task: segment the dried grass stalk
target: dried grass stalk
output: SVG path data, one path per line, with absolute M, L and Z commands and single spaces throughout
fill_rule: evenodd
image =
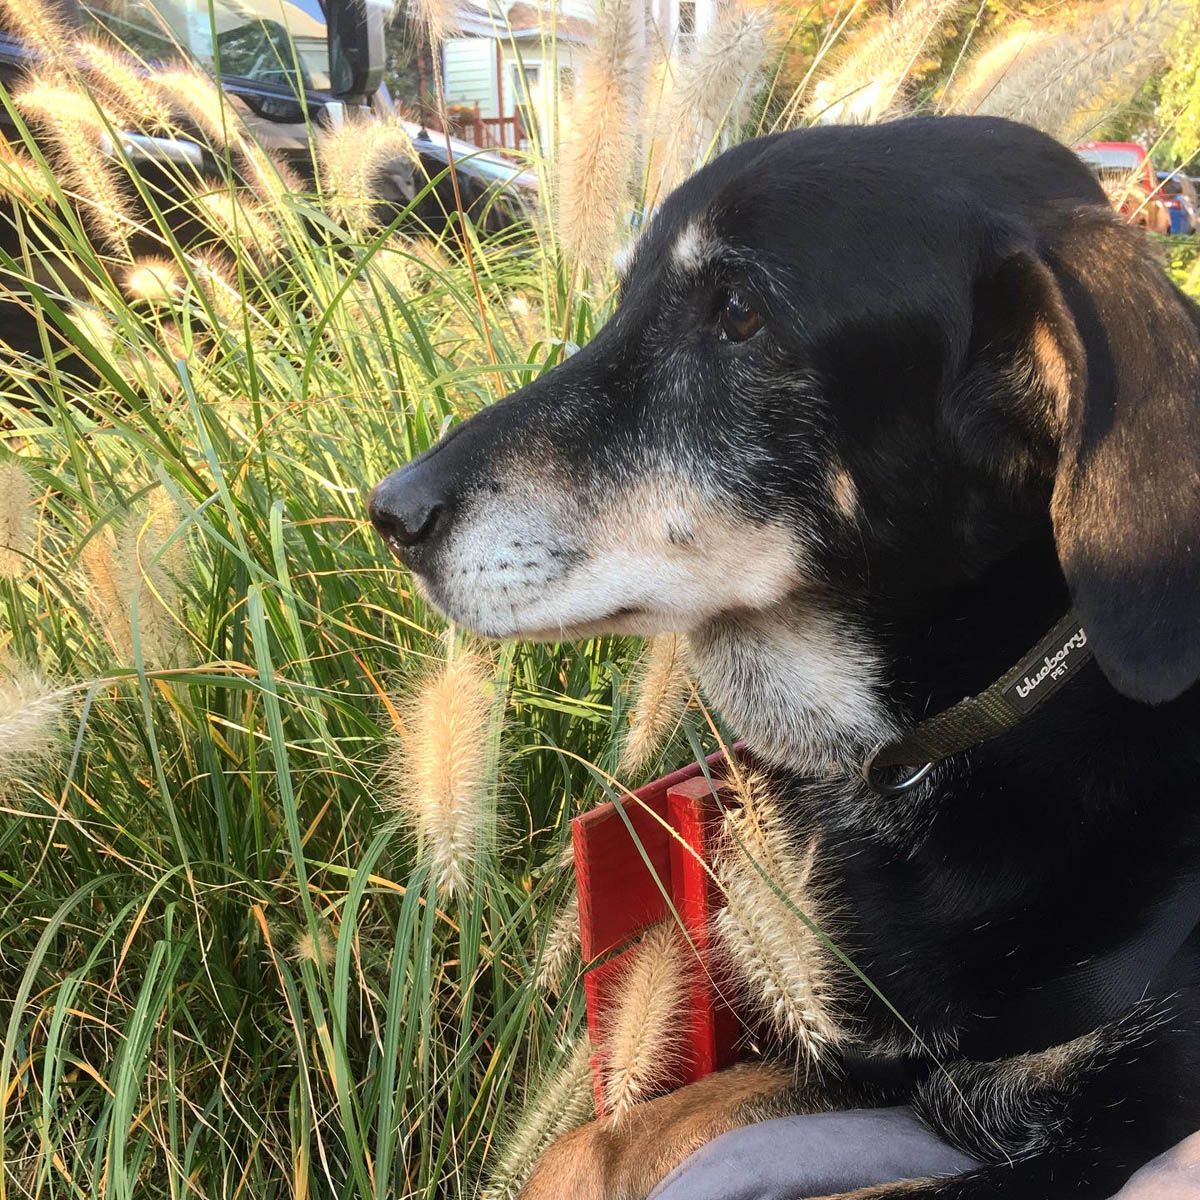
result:
M 598 273 L 608 266 L 621 224 L 631 205 L 631 174 L 636 142 L 636 113 L 641 91 L 642 60 L 638 36 L 641 7 L 632 0 L 605 0 L 597 21 L 595 37 L 584 64 L 581 97 L 574 114 L 573 127 L 562 148 L 560 167 L 560 232 L 563 243 L 585 268 Z
M 749 102 L 761 80 L 763 68 L 771 49 L 769 15 L 763 11 L 744 11 L 732 5 L 723 12 L 691 52 L 675 61 L 668 103 L 661 106 L 665 116 L 664 147 L 659 155 L 660 187 L 665 192 L 704 163 L 713 149 L 724 149 L 736 139 Z
M 149 130 L 166 130 L 173 126 L 172 114 L 160 91 L 156 90 L 145 69 L 132 57 L 117 47 L 93 38 L 79 39 L 75 44 L 76 53 L 87 67 L 105 102 L 115 112 L 139 128 Z
M 34 492 L 33 481 L 22 465 L 15 460 L 0 462 L 0 578 L 20 579 L 27 573 L 34 543 L 33 515 L 34 511 Z
M 102 112 L 93 100 L 60 78 L 39 74 L 31 78 L 15 95 L 16 104 L 29 121 L 49 133 L 54 164 L 67 183 L 88 220 L 105 243 L 128 254 L 129 237 L 138 225 L 132 208 L 126 179 L 109 154 L 111 139 L 106 121 L 111 122 L 111 116 Z
M 416 161 L 416 154 L 409 135 L 401 122 L 391 118 L 378 120 L 366 116 L 347 120 L 340 128 L 327 131 L 321 135 L 318 148 L 319 167 L 330 213 L 352 232 L 362 234 L 376 226 L 375 211 L 382 201 L 377 188 L 382 177 L 399 163 L 408 171 Z
M 1162 62 L 1166 44 L 1190 12 L 1188 0 L 1142 0 L 1138 3 L 1109 5 L 1086 16 L 1069 29 L 1026 46 L 1020 56 L 997 76 L 994 59 L 968 68 L 963 84 L 953 92 L 948 107 L 953 111 L 1004 117 L 1026 123 L 1069 143 L 1083 137 L 1126 102 Z M 988 50 L 989 57 L 999 51 L 995 45 Z
M 604 1044 L 604 1088 L 605 1110 L 614 1123 L 620 1121 L 634 1106 L 668 1085 L 683 1053 L 688 948 L 674 924 L 665 922 L 649 931 L 639 944 L 620 988 L 620 994 Z
M 580 948 L 579 919 L 579 903 L 577 890 L 572 889 L 570 896 L 555 917 L 543 946 L 537 977 L 537 985 L 542 991 L 553 992 L 558 990 L 569 965 L 575 960 Z
M 797 841 L 788 830 L 766 776 L 753 771 L 743 773 L 736 792 L 739 806 L 728 811 L 712 864 L 727 901 L 714 920 L 723 954 L 750 1002 L 761 1009 L 779 1035 L 796 1046 L 809 1064 L 821 1064 L 846 1035 L 837 1018 L 838 994 L 832 956 L 823 942 L 792 908 L 804 914 L 819 929 L 827 928 L 826 903 L 814 871 L 818 840 Z
M 625 778 L 635 776 L 651 763 L 680 724 L 691 694 L 685 643 L 677 634 L 665 634 L 651 639 L 638 662 L 633 681 L 633 702 L 630 728 L 619 760 L 618 771 Z
M 70 56 L 71 39 L 69 30 L 63 18 L 63 9 L 44 0 L 0 0 L 0 24 L 8 34 L 15 35 L 35 48 L 44 59 L 54 63 L 65 62 Z
M 882 19 L 848 41 L 845 54 L 815 86 L 808 112 L 810 119 L 828 123 L 874 123 L 898 114 L 902 86 L 919 55 L 939 49 L 944 39 L 947 24 L 963 6 L 963 0 L 909 0 L 894 16 Z
M 0 656 L 0 792 L 11 782 L 32 780 L 56 759 L 63 747 L 63 736 L 70 697 L 69 690 L 51 683 L 43 676 L 20 661 L 8 656 Z
M 406 734 L 388 760 L 389 784 L 384 804 L 403 815 L 417 834 L 420 854 L 428 863 L 438 888 L 451 893 L 465 885 L 487 837 L 492 821 L 488 742 L 493 702 L 493 676 L 483 658 L 461 651 L 417 688 L 411 700 L 404 704 Z
M 182 547 L 164 552 L 165 541 L 179 520 L 167 516 L 167 502 L 161 502 L 162 510 L 130 515 L 115 527 L 107 526 L 93 533 L 80 555 L 88 584 L 89 604 L 106 639 L 124 661 L 135 660 L 135 635 L 144 665 L 151 668 L 173 665 L 179 658 L 182 636 L 180 620 Z
M 559 1068 L 537 1088 L 508 1138 L 495 1169 L 483 1193 L 484 1200 L 516 1200 L 542 1154 L 555 1140 L 593 1118 L 595 1114 L 593 1085 L 590 1066 L 591 1046 L 585 1036 L 574 1048 Z

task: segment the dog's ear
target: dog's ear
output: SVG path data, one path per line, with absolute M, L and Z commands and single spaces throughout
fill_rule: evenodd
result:
M 1040 246 L 1015 252 L 1035 314 L 1026 324 L 1026 353 L 1049 409 L 1044 420 L 1055 450 L 1051 515 L 1059 558 L 1076 610 L 1105 676 L 1124 695 L 1149 703 L 1170 701 L 1200 678 L 1200 309 L 1177 289 L 1150 256 L 1141 233 L 1118 224 L 1106 212 L 1078 212 Z

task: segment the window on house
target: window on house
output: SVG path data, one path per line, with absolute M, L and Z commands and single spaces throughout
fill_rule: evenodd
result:
M 677 39 L 680 48 L 685 50 L 691 48 L 695 41 L 696 23 L 696 5 L 695 0 L 679 0 L 678 11 Z
M 526 88 L 532 93 L 536 88 L 539 82 L 541 69 L 540 64 L 524 64 L 523 71 L 521 63 L 514 63 L 512 67 L 512 81 L 513 91 L 518 103 L 522 103 Z

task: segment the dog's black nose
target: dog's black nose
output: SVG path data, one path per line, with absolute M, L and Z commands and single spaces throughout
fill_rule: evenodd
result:
M 368 499 L 368 513 L 370 520 L 396 556 L 410 566 L 416 566 L 422 553 L 428 550 L 447 523 L 451 500 L 439 488 L 437 475 L 423 462 L 418 461 L 392 473 L 373 489 Z

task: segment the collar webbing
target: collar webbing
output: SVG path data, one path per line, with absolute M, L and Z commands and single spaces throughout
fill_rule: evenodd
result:
M 1069 611 L 1019 662 L 983 692 L 964 699 L 915 726 L 902 737 L 879 748 L 863 767 L 869 783 L 873 768 L 905 766 L 912 767 L 933 764 L 1009 730 L 1052 696 L 1092 657 L 1087 635 L 1074 612 Z

